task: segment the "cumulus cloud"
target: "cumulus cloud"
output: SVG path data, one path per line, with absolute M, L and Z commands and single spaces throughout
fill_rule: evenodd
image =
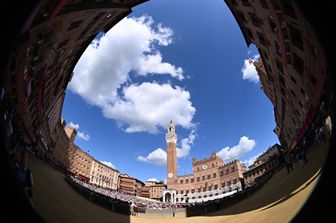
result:
M 245 59 L 244 61 L 244 65 L 241 71 L 243 75 L 243 79 L 246 80 L 256 83 L 260 82 L 259 81 L 259 77 L 255 67 L 253 63 L 259 57 L 258 53 L 257 55 L 254 55 L 253 58 Z
M 253 149 L 254 148 L 256 144 L 255 140 L 249 138 L 245 136 L 242 136 L 239 141 L 238 145 L 231 147 L 226 147 L 220 150 L 217 154 L 219 156 L 226 162 L 228 162 L 232 160 L 240 158 L 242 156 Z
M 155 178 L 150 178 L 146 181 L 153 181 L 157 182 L 159 181 Z
M 125 132 L 141 132 L 146 131 L 152 133 L 158 132 L 158 127 L 165 128 L 168 121 L 170 120 L 174 120 L 175 124 L 187 128 L 193 127 L 192 119 L 196 111 L 190 100 L 190 93 L 177 86 L 175 88 L 168 84 L 161 85 L 156 83 L 150 83 L 146 82 L 139 85 L 132 85 L 123 89 L 123 95 L 116 100 L 114 104 L 109 104 L 103 107 L 103 113 L 105 117 L 112 118 L 119 121 L 120 127 L 124 127 Z
M 79 138 L 84 140 L 87 141 L 90 139 L 90 135 L 88 133 L 81 131 L 79 131 L 79 124 L 73 123 L 72 121 L 67 125 L 70 126 L 76 129 L 77 131 L 77 135 Z
M 193 144 L 196 137 L 196 130 L 194 129 L 193 128 L 188 137 L 181 140 L 181 148 L 177 148 L 177 158 L 181 158 L 186 157 L 189 155 L 191 147 Z
M 99 161 L 102 163 L 114 169 L 117 169 L 117 167 L 109 161 Z
M 249 159 L 242 161 L 242 163 L 244 163 L 246 167 L 247 167 L 251 166 L 254 162 L 261 154 L 262 153 L 260 153 L 256 155 L 249 158 Z
M 79 138 L 84 140 L 87 141 L 90 139 L 90 135 L 87 133 L 79 131 L 77 131 L 77 135 Z
M 157 148 L 157 149 L 149 153 L 146 157 L 142 156 L 137 156 L 137 160 L 144 162 L 150 163 L 161 166 L 166 165 L 167 158 L 167 154 L 166 151 L 160 148 Z M 196 137 L 196 130 L 192 129 L 188 137 L 181 140 L 181 148 L 176 148 L 177 152 L 177 158 L 183 158 L 188 156 L 190 152 L 192 146 Z
M 138 156 L 137 158 L 138 160 L 143 162 L 152 163 L 156 165 L 162 166 L 166 164 L 167 156 L 166 152 L 160 148 L 157 148 L 157 149 L 148 154 L 146 157 L 142 156 Z
M 68 122 L 68 126 L 70 126 L 76 129 L 77 131 L 79 128 L 79 124 L 73 123 L 72 120 L 69 124 Z
M 176 120 L 176 124 L 187 128 L 192 125 L 191 121 L 196 109 L 191 106 L 189 92 L 177 87 L 173 87 L 168 84 L 160 85 L 156 83 L 146 83 L 129 85 L 132 81 L 130 76 L 130 72 L 143 76 L 150 75 L 161 75 L 165 74 L 180 80 L 184 79 L 183 69 L 174 65 L 164 61 L 162 55 L 157 46 L 169 46 L 172 42 L 173 30 L 160 24 L 155 26 L 152 18 L 148 16 L 143 16 L 138 18 L 125 18 L 98 40 L 93 41 L 88 47 L 77 64 L 74 70 L 74 75 L 69 85 L 69 89 L 73 92 L 80 95 L 83 99 L 89 103 L 100 107 L 105 117 L 115 119 L 122 128 L 127 132 L 136 132 L 145 131 L 153 133 L 157 131 L 157 126 L 165 126 L 166 122 L 171 119 Z M 167 117 L 172 113 L 176 117 Z M 124 93 L 120 96 L 118 93 Z M 169 112 L 170 108 L 174 110 Z

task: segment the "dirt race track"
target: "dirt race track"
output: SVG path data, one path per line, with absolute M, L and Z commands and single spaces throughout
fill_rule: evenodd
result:
M 294 171 L 289 174 L 283 169 L 277 173 L 257 192 L 238 203 L 227 208 L 201 216 L 185 218 L 177 218 L 153 219 L 122 215 L 108 210 L 88 201 L 69 186 L 64 180 L 64 176 L 47 165 L 35 157 L 31 157 L 29 161 L 29 165 L 33 173 L 35 184 L 33 202 L 37 211 L 46 222 L 61 222 L 82 223 L 91 222 L 110 223 L 121 222 L 144 223 L 168 223 L 172 222 L 181 223 L 196 222 L 203 223 L 236 222 L 243 223 L 252 222 L 263 223 L 270 222 L 274 223 L 281 222 L 289 222 L 295 215 L 310 194 L 318 180 L 321 172 L 320 167 L 325 158 L 329 145 L 326 144 L 312 147 L 308 153 L 308 164 L 301 166 L 297 161 L 294 165 Z

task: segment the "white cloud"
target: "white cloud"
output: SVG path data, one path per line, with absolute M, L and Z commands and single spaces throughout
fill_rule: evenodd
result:
M 177 148 L 177 158 L 181 158 L 186 157 L 189 155 L 191 147 L 192 144 L 193 146 L 193 143 L 196 137 L 196 130 L 194 129 L 193 128 L 188 137 L 181 140 L 181 148 Z
M 144 16 L 137 18 L 126 18 L 121 21 L 108 32 L 98 40 L 96 40 L 87 48 L 74 69 L 74 75 L 69 85 L 69 89 L 73 92 L 78 94 L 86 101 L 90 104 L 98 106 L 102 109 L 105 117 L 114 119 L 120 122 L 123 127 L 127 124 L 125 131 L 130 132 L 146 131 L 151 132 L 155 132 L 157 126 L 164 126 L 169 119 L 176 118 L 176 123 L 186 127 L 190 126 L 195 109 L 191 105 L 189 92 L 185 91 L 178 87 L 174 88 L 168 85 L 161 85 L 154 83 L 150 83 L 138 85 L 128 85 L 132 82 L 129 75 L 131 71 L 138 75 L 167 74 L 180 80 L 184 79 L 183 69 L 172 64 L 163 61 L 162 55 L 159 51 L 158 46 L 167 46 L 172 43 L 173 30 L 160 24 L 155 26 L 152 18 L 148 16 Z M 173 110 L 171 114 L 177 111 L 176 117 L 168 117 L 168 110 L 163 113 L 159 113 L 168 106 L 175 106 L 179 106 Z M 141 99 L 140 94 L 136 97 L 133 93 L 142 93 L 146 95 L 149 103 L 147 105 L 145 99 Z M 155 110 L 150 110 L 151 116 L 147 117 L 148 108 L 153 108 L 154 105 Z M 120 97 L 117 92 L 124 92 L 124 98 Z M 119 114 L 124 111 L 131 111 L 131 114 Z M 159 103 L 157 109 L 153 103 Z M 177 101 L 174 102 L 173 97 L 177 97 Z M 145 104 L 139 104 L 138 99 Z M 161 99 L 162 94 L 165 97 Z
M 148 154 L 146 157 L 142 156 L 138 156 L 137 158 L 140 162 L 141 161 L 158 165 L 163 166 L 161 165 L 166 165 L 167 158 L 167 154 L 166 151 L 160 148 L 157 148 L 157 149 Z M 196 130 L 192 129 L 188 137 L 181 140 L 181 148 L 176 148 L 177 152 L 177 158 L 183 158 L 188 156 L 190 152 L 191 146 L 193 143 L 196 137 Z
M 217 154 L 219 156 L 226 162 L 228 162 L 232 160 L 237 159 L 253 149 L 254 148 L 256 144 L 255 140 L 249 138 L 245 136 L 242 136 L 240 139 L 239 144 L 230 148 L 231 147 L 226 147 L 220 150 Z
M 256 155 L 249 158 L 249 159 L 242 161 L 242 164 L 243 162 L 246 166 L 247 167 L 251 166 L 254 162 L 262 153 L 260 153 Z
M 77 131 L 77 135 L 79 138 L 84 140 L 87 141 L 90 139 L 90 135 L 87 133 L 79 131 Z
M 77 135 L 79 138 L 84 140 L 87 141 L 90 139 L 90 135 L 88 133 L 80 131 L 79 130 L 80 127 L 79 124 L 73 123 L 72 121 L 67 125 L 70 126 L 76 129 L 77 131 Z
M 157 148 L 157 149 L 147 155 L 146 157 L 142 156 L 138 156 L 137 159 L 140 161 L 145 162 L 152 163 L 156 165 L 162 166 L 166 164 L 167 156 L 166 152 L 160 148 Z
M 99 161 L 102 163 L 114 169 L 117 169 L 117 167 L 109 161 Z
M 253 63 L 259 57 L 258 53 L 257 55 L 254 55 L 253 58 L 245 59 L 244 61 L 244 65 L 241 71 L 243 75 L 243 79 L 246 80 L 256 83 L 260 82 L 259 81 L 259 77 L 257 72 Z
M 190 128 L 194 126 L 192 120 L 196 110 L 192 105 L 190 98 L 190 93 L 177 86 L 175 88 L 168 84 L 161 85 L 156 83 L 150 83 L 146 82 L 139 85 L 133 85 L 123 88 L 123 96 L 118 98 L 113 104 L 108 104 L 103 107 L 103 112 L 104 116 L 118 121 L 120 126 L 127 132 L 141 132 L 146 131 L 152 133 L 158 133 L 158 127 L 165 128 L 168 121 L 170 120 L 174 120 L 175 124 L 186 128 Z
M 150 178 L 146 181 L 153 181 L 157 182 L 159 181 L 155 178 Z
M 79 128 L 79 124 L 73 123 L 72 121 L 67 125 L 70 126 L 76 129 L 77 131 Z

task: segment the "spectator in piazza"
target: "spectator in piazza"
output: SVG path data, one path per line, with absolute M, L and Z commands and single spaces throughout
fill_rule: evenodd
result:
M 325 120 L 325 122 L 324 126 L 325 124 L 326 135 L 328 139 L 329 139 L 332 133 L 332 123 L 330 115 L 329 114 Z
M 130 209 L 131 215 L 135 215 L 135 205 L 133 201 L 131 205 L 130 204 Z
M 286 165 L 287 169 L 287 171 L 289 174 L 292 170 L 293 172 L 292 158 L 292 154 L 289 152 L 287 152 L 285 156 Z

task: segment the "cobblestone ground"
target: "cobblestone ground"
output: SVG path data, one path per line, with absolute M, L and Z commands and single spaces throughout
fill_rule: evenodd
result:
M 33 201 L 36 209 L 46 222 L 115 222 L 150 223 L 158 222 L 162 223 L 169 222 L 183 223 L 192 222 L 206 223 L 233 222 L 256 222 L 260 223 L 267 222 L 277 223 L 278 222 L 288 222 L 293 218 L 310 194 L 318 180 L 321 172 L 320 167 L 323 163 L 327 153 L 328 143 L 320 145 L 316 145 L 311 148 L 308 153 L 308 164 L 300 166 L 299 162 L 294 163 L 294 171 L 289 174 L 283 169 L 273 176 L 261 189 L 251 196 L 236 204 L 224 209 L 201 216 L 186 218 L 148 219 L 134 216 L 130 217 L 112 212 L 90 202 L 73 190 L 63 179 L 63 175 L 51 168 L 41 161 L 33 157 L 30 160 L 29 164 L 34 176 L 35 184 Z

